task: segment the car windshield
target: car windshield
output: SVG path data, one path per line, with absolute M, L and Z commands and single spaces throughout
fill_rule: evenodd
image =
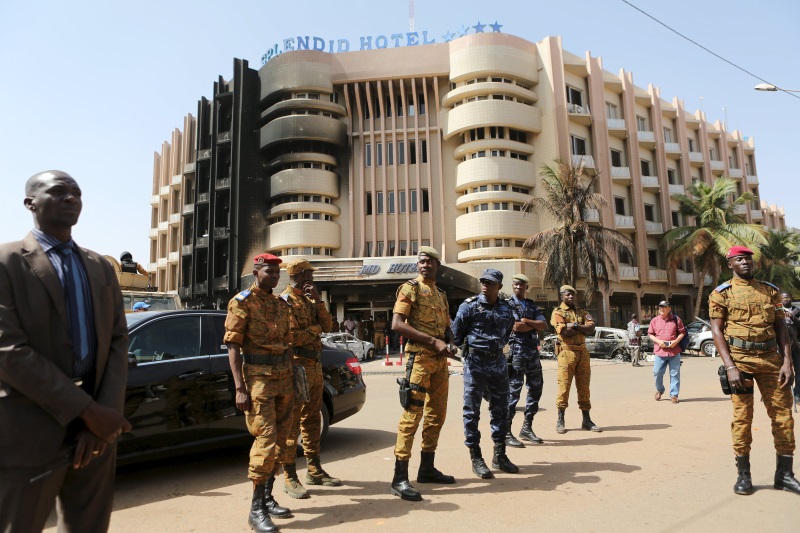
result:
M 148 317 L 152 316 L 152 313 L 148 312 L 140 312 L 136 313 L 127 313 L 126 318 L 127 324 L 129 329 L 136 325 Z
M 175 298 L 172 296 L 150 295 L 134 294 L 123 294 L 124 306 L 126 310 L 131 310 L 136 303 L 143 302 L 150 306 L 148 309 L 152 311 L 161 310 L 176 310 L 177 306 Z

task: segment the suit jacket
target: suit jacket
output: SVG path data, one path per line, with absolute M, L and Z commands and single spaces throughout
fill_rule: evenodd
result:
M 0 467 L 34 467 L 46 465 L 53 460 L 64 442 L 67 426 L 92 402 L 92 396 L 72 382 L 73 354 L 63 289 L 55 269 L 33 234 L 29 233 L 22 241 L 0 244 Z M 100 254 L 81 248 L 80 253 L 91 289 L 97 345 L 93 400 L 123 412 L 127 373 L 128 336 L 121 292 L 113 267 Z

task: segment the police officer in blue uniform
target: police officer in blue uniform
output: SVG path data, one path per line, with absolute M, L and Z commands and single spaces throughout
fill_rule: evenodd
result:
M 527 394 L 524 415 L 524 421 L 520 434 L 521 439 L 534 443 L 544 442 L 533 432 L 532 421 L 538 409 L 543 387 L 543 379 L 541 363 L 539 358 L 537 330 L 545 330 L 547 326 L 546 318 L 538 307 L 532 300 L 525 297 L 529 282 L 527 275 L 515 274 L 512 279 L 513 296 L 507 301 L 512 306 L 515 323 L 509 342 L 510 350 L 509 371 L 508 433 L 505 441 L 507 446 L 523 448 L 524 444 L 513 435 L 511 427 L 524 382 L 527 382 Z
M 506 456 L 506 435 L 508 431 L 508 409 L 509 387 L 507 363 L 503 351 L 514 325 L 513 310 L 506 300 L 499 298 L 499 292 L 502 287 L 503 274 L 495 269 L 486 269 L 480 277 L 481 294 L 467 299 L 460 307 L 451 327 L 456 345 L 462 346 L 464 369 L 464 420 L 465 442 L 470 451 L 473 472 L 482 479 L 490 479 L 494 477 L 484 461 L 481 454 L 479 424 L 481 402 L 484 391 L 488 389 L 489 398 L 490 422 L 494 447 L 492 466 L 510 474 L 520 471 Z

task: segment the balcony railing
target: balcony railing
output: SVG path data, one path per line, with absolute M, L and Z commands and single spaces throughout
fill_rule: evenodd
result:
M 197 196 L 197 203 L 207 203 L 209 200 L 209 193 L 205 192 L 207 193 L 199 193 Z
M 759 221 L 763 219 L 763 215 L 761 210 L 759 209 L 751 209 L 751 216 L 754 221 Z
M 663 234 L 663 226 L 661 222 L 656 222 L 646 221 L 646 232 L 649 234 Z
M 190 244 L 186 245 L 182 245 L 181 250 L 182 255 L 192 255 L 193 250 L 193 246 Z
M 729 168 L 729 177 L 734 178 L 740 178 L 743 176 L 743 172 L 741 168 Z
M 172 225 L 178 225 L 180 222 L 181 214 L 179 213 L 174 213 L 169 215 L 169 224 Z
M 725 163 L 723 161 L 717 160 L 711 160 L 710 163 L 712 170 L 720 171 L 724 171 L 725 167 Z
M 581 106 L 576 104 L 569 103 L 567 104 L 568 112 L 572 114 L 589 115 L 590 111 L 588 105 Z
M 619 266 L 620 280 L 639 280 L 639 274 L 638 267 L 633 266 L 624 264 L 620 264 Z
M 207 281 L 205 282 L 195 283 L 194 285 L 194 289 L 195 293 L 202 294 L 206 294 L 208 291 L 208 283 Z
M 595 222 L 593 223 L 599 222 L 600 218 L 599 210 L 597 209 L 588 209 L 584 220 L 587 222 Z
M 195 246 L 196 248 L 201 247 L 207 247 L 208 245 L 208 240 L 209 242 L 208 236 L 204 236 L 202 237 L 197 237 L 196 239 Z
M 611 166 L 611 172 L 612 180 L 628 182 L 630 179 L 630 171 L 629 167 L 615 167 Z
M 747 184 L 750 186 L 757 186 L 759 183 L 758 177 L 755 175 L 748 174 L 746 178 Z
M 641 179 L 642 187 L 652 189 L 660 189 L 659 181 L 657 176 L 642 176 Z
M 178 294 L 181 299 L 189 299 L 191 296 L 191 287 L 187 287 L 185 286 L 183 287 L 179 287 L 178 290 Z
M 698 163 L 702 163 L 704 162 L 704 158 L 703 153 L 699 152 L 689 152 L 689 161 L 692 162 Z
M 189 204 L 184 204 L 182 208 L 182 214 L 186 215 L 195 213 L 194 212 L 194 204 L 192 203 L 187 203 Z
M 625 130 L 626 127 L 624 119 L 607 119 L 608 129 L 611 130 Z
M 215 182 L 215 188 L 218 189 L 225 189 L 230 187 L 231 183 L 231 178 L 227 177 L 229 178 L 224 178 L 216 179 Z
M 171 185 L 173 189 L 180 189 L 180 188 L 182 184 L 182 180 L 183 176 L 180 174 L 176 174 L 178 175 L 173 175 L 171 181 Z
M 595 169 L 595 163 L 592 155 L 572 155 L 572 165 L 577 167 L 582 164 L 585 168 L 590 169 Z
M 230 233 L 230 229 L 227 227 L 216 227 L 214 228 L 213 229 L 213 235 L 215 239 L 226 238 L 228 237 Z
M 168 256 L 168 262 L 174 263 L 175 262 L 179 261 L 180 256 L 179 252 L 170 252 Z
M 680 145 L 679 143 L 669 142 L 665 142 L 664 145 L 664 149 L 666 153 L 677 154 L 681 153 Z
M 682 284 L 693 285 L 694 283 L 694 274 L 690 272 L 686 272 L 681 269 L 676 269 L 676 280 L 678 284 Z
M 634 216 L 629 216 L 621 215 L 617 214 L 615 217 L 615 224 L 617 229 L 634 229 Z
M 644 143 L 655 143 L 655 137 L 653 131 L 637 131 L 637 135 L 639 142 Z
M 152 195 L 150 199 L 150 204 L 153 205 L 159 205 L 160 201 L 160 196 L 158 195 Z
M 746 205 L 742 204 L 739 204 L 734 206 L 733 210 L 734 214 L 740 215 L 744 215 L 747 213 L 747 209 Z
M 667 271 L 663 269 L 655 268 L 649 268 L 649 275 L 650 281 L 654 281 L 659 282 L 657 281 L 666 282 L 667 280 Z
M 680 184 L 669 184 L 668 186 L 670 195 L 683 195 L 685 194 L 685 190 L 684 185 Z
M 218 291 L 222 290 L 223 291 L 228 289 L 228 285 L 229 279 L 227 275 L 222 276 L 213 278 L 213 290 Z

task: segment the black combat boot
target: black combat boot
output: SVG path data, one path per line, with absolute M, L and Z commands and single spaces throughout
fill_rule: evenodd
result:
M 775 458 L 777 459 L 777 464 L 774 482 L 774 488 L 777 489 L 792 492 L 796 494 L 800 494 L 800 482 L 794 477 L 793 466 L 793 456 L 779 455 Z
M 512 421 L 510 418 L 508 421 L 508 432 L 505 439 L 505 442 L 507 446 L 518 448 L 525 448 L 524 444 L 514 436 L 511 430 L 512 426 Z
M 519 437 L 527 441 L 539 444 L 544 441 L 540 438 L 533 432 L 532 425 L 533 416 L 532 415 L 526 416 Z
M 394 475 L 391 486 L 391 493 L 397 496 L 401 497 L 401 499 L 409 501 L 421 501 L 423 496 L 411 485 L 408 479 L 408 461 L 402 461 L 396 458 Z
M 446 475 L 434 467 L 435 452 L 421 452 L 421 463 L 418 472 L 417 482 L 422 483 L 428 483 L 451 484 L 455 484 L 455 477 L 448 475 Z
M 750 468 L 750 463 L 749 456 L 736 456 L 735 458 L 738 472 L 737 480 L 734 486 L 734 493 L 741 495 L 748 495 L 752 494 L 753 490 Z
M 506 454 L 506 447 L 505 443 L 494 445 L 494 453 L 492 463 L 492 467 L 507 473 L 519 473 L 519 468 L 509 460 Z
M 254 489 L 248 521 L 249 526 L 258 533 L 269 533 L 279 531 L 279 528 L 273 523 L 265 506 L 264 500 L 265 494 L 265 485 L 259 484 L 254 486 Z
M 469 448 L 473 471 L 480 479 L 491 479 L 495 477 L 489 469 L 484 460 L 479 446 L 476 445 Z
M 275 474 L 273 473 L 268 479 L 265 486 L 265 493 L 264 497 L 265 507 L 269 515 L 276 518 L 288 518 L 292 516 L 292 513 L 290 509 L 280 506 L 274 498 L 272 493 L 273 491 L 275 479 Z
M 558 416 L 556 430 L 557 434 L 565 434 L 567 431 L 565 427 L 565 409 L 560 409 L 559 407 L 558 412 Z
M 602 432 L 602 430 L 591 420 L 590 415 L 590 410 L 583 410 L 582 413 L 583 414 L 582 429 L 589 430 L 595 432 Z

